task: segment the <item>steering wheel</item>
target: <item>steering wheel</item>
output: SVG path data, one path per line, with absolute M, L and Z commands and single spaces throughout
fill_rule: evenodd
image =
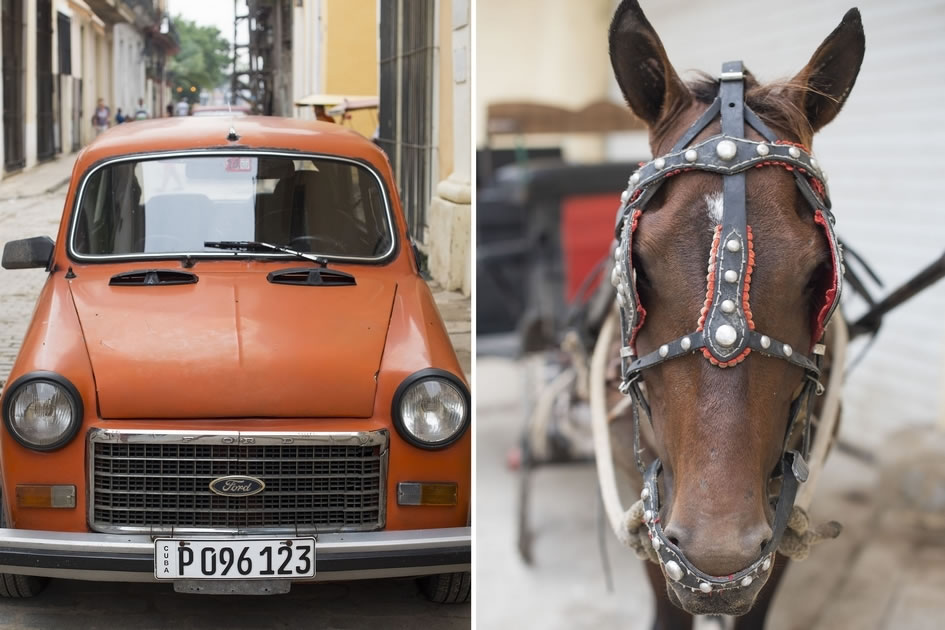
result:
M 348 248 L 346 243 L 335 237 L 323 234 L 315 235 L 301 235 L 292 238 L 289 243 L 289 247 L 303 251 L 317 253 L 344 255 Z M 328 248 L 325 252 L 323 247 L 314 247 L 318 243 L 328 246 Z M 298 247 L 297 244 L 305 244 L 305 249 Z

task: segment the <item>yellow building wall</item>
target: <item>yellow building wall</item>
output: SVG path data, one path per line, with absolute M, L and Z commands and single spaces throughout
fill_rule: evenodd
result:
M 324 38 L 323 43 L 322 60 L 323 92 L 329 94 L 378 95 L 378 29 L 377 2 L 373 0 L 323 0 L 322 17 Z M 360 111 L 351 113 L 352 119 L 344 123 L 369 138 L 373 136 L 378 124 L 377 114 L 373 111 Z
M 477 0 L 475 11 L 477 27 L 475 47 L 477 83 L 474 110 L 477 122 L 477 146 L 486 145 L 486 112 L 489 104 L 506 101 L 529 101 L 577 109 L 607 96 L 613 78 L 608 53 L 608 29 L 616 4 L 616 0 L 587 0 L 580 2 L 568 0 Z M 602 159 L 604 142 L 598 137 L 556 137 L 545 137 L 546 146 L 563 142 L 567 154 L 582 159 Z M 515 138 L 501 137 L 508 146 L 515 146 Z
M 437 180 L 445 180 L 453 171 L 453 89 L 452 24 L 452 4 L 450 0 L 441 0 L 439 7 L 437 40 L 439 51 L 438 57 L 439 65 L 437 93 L 434 97 L 439 100 L 438 110 L 439 114 L 437 129 L 438 172 Z

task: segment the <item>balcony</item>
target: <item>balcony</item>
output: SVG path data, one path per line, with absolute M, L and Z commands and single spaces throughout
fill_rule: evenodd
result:
M 153 0 L 124 0 L 124 4 L 128 5 L 135 14 L 135 25 L 142 29 L 154 27 L 158 22 L 160 17 L 159 12 Z
M 135 15 L 128 3 L 122 0 L 87 0 L 87 4 L 95 13 L 100 18 L 106 23 L 111 24 L 126 22 L 131 23 L 135 22 Z

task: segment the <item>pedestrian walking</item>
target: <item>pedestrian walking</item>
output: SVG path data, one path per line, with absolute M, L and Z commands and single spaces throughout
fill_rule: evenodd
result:
M 144 98 L 138 98 L 138 107 L 134 114 L 134 120 L 141 120 L 146 119 L 150 117 L 148 110 L 144 107 Z
M 118 108 L 115 116 L 115 120 L 116 124 L 120 124 L 124 122 L 129 118 L 123 114 L 121 108 Z
M 172 103 L 168 103 L 166 107 L 166 113 L 167 117 L 173 117 L 174 115 L 174 107 Z
M 99 98 L 97 102 L 97 106 L 92 118 L 92 124 L 96 134 L 96 137 L 106 130 L 109 126 L 110 110 L 105 103 L 103 98 Z

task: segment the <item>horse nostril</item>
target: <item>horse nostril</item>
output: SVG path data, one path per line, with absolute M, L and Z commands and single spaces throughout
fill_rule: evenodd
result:
M 664 534 L 667 540 L 680 550 L 695 567 L 711 575 L 727 575 L 743 569 L 759 558 L 759 552 L 763 550 L 772 537 L 772 531 L 766 523 L 757 525 L 733 524 L 721 522 L 701 523 L 699 527 L 688 528 L 684 523 L 673 520 L 664 529 Z
M 664 534 L 669 542 L 681 550 L 685 544 L 686 540 L 686 532 L 678 528 L 673 524 L 671 522 L 664 530 Z

